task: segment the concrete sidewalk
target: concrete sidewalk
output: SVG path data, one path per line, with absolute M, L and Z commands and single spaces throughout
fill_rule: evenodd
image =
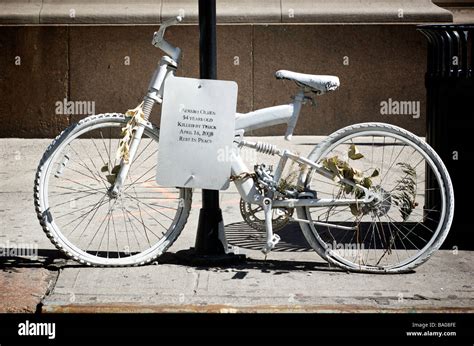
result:
M 38 248 L 38 258 L 14 257 L 0 258 L 3 268 L 0 272 L 0 311 L 35 311 L 37 303 L 43 312 L 241 312 L 301 311 L 306 312 L 422 312 L 474 312 L 473 251 L 437 251 L 430 260 L 413 273 L 401 275 L 381 275 L 351 274 L 330 267 L 309 248 L 300 232 L 291 232 L 299 226 L 291 224 L 281 232 L 282 241 L 266 260 L 259 250 L 263 234 L 251 229 L 242 222 L 238 207 L 239 196 L 232 188 L 220 195 L 228 239 L 248 256 L 245 263 L 215 268 L 184 265 L 175 253 L 193 247 L 200 202 L 200 191 L 195 191 L 191 216 L 181 236 L 157 265 L 134 268 L 86 268 L 61 257 L 43 233 L 35 215 L 32 198 L 33 179 L 37 163 L 50 140 L 0 139 L 2 163 L 0 170 L 0 213 L 1 217 L 0 246 L 6 247 L 10 244 L 32 244 Z M 289 147 L 305 156 L 321 138 L 305 136 L 296 138 Z M 280 137 L 267 137 L 265 141 L 283 144 Z

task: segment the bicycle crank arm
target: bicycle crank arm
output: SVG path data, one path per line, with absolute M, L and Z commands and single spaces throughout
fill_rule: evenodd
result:
M 280 237 L 273 233 L 272 214 L 272 200 L 269 198 L 264 198 L 263 202 L 263 206 L 265 218 L 266 234 L 266 242 L 264 246 L 261 250 L 263 254 L 267 255 L 276 245 L 280 241 Z

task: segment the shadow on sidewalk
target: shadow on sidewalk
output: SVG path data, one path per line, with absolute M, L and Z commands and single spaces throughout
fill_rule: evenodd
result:
M 182 261 L 179 256 L 172 252 L 167 252 L 158 258 L 157 264 L 174 265 L 183 265 L 195 268 L 196 270 L 213 271 L 226 271 L 230 270 L 240 271 L 248 269 L 260 270 L 261 272 L 270 273 L 276 275 L 287 273 L 291 271 L 341 271 L 340 269 L 329 266 L 326 262 L 298 261 L 269 259 L 265 260 L 260 260 L 248 258 L 242 262 L 234 264 L 205 266 L 207 265 L 195 265 Z M 59 250 L 45 249 L 39 249 L 37 257 L 33 258 L 23 257 L 4 257 L 0 258 L 0 268 L 4 271 L 15 271 L 15 268 L 45 268 L 51 270 L 56 270 L 68 268 L 91 268 L 90 266 L 84 265 L 67 258 Z M 244 278 L 237 275 L 237 278 Z
M 244 222 L 237 222 L 225 226 L 225 231 L 228 243 L 241 248 L 260 251 L 266 242 L 265 229 L 257 230 L 251 227 Z M 277 245 L 272 251 L 277 252 L 312 252 L 314 251 L 307 242 L 303 235 L 299 225 L 297 222 L 290 222 L 281 229 L 275 232 L 281 239 Z
M 239 279 L 245 277 L 245 270 L 258 270 L 276 275 L 297 271 L 330 271 L 341 272 L 341 269 L 331 266 L 325 262 L 274 259 L 260 260 L 247 257 L 243 262 L 207 265 L 202 263 L 194 264 L 190 261 L 185 261 L 179 253 L 166 252 L 155 262 L 159 264 L 180 265 L 192 267 L 197 270 L 214 271 L 226 271 L 230 269 L 238 272 L 235 278 Z M 53 249 L 38 249 L 36 257 L 0 257 L 0 268 L 10 271 L 23 267 L 37 268 L 45 268 L 51 270 L 57 270 L 67 268 L 86 268 L 90 266 L 84 265 L 67 258 L 61 251 Z M 224 226 L 229 244 L 248 250 L 260 251 L 265 242 L 265 230 L 254 230 L 244 222 L 239 222 Z M 302 234 L 297 223 L 290 223 L 276 233 L 282 238 L 273 252 L 296 253 L 309 252 L 313 251 Z M 115 256 L 114 252 L 110 254 L 111 258 Z
M 33 256 L 26 257 L 14 256 L 10 256 L 0 257 L 0 268 L 4 270 L 15 271 L 15 268 L 22 268 L 26 267 L 33 268 L 44 268 L 52 270 L 56 270 L 62 267 L 67 264 L 68 260 L 66 256 L 59 251 L 54 249 L 37 249 L 37 255 Z M 3 249 L 6 251 L 10 250 L 10 252 L 17 249 Z M 75 266 L 83 266 L 78 264 Z

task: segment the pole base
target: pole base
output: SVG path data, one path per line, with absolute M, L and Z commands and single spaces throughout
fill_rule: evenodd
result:
M 197 254 L 210 255 L 221 255 L 225 254 L 225 248 L 226 244 L 223 221 L 222 210 L 218 207 L 204 207 L 200 209 L 198 225 L 195 243 L 195 250 Z M 204 193 L 203 198 L 204 200 Z
M 195 266 L 220 266 L 234 264 L 245 261 L 246 256 L 242 254 L 226 253 L 225 248 L 227 247 L 227 243 L 225 235 L 222 211 L 215 202 L 219 199 L 212 197 L 212 207 L 207 206 L 200 209 L 198 227 L 196 237 L 195 246 L 187 250 L 183 250 L 179 251 L 175 254 L 178 260 L 184 264 Z

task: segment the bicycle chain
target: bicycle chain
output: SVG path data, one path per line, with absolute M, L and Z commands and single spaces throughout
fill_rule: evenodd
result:
M 244 172 L 241 173 L 237 175 L 231 175 L 229 179 L 229 181 L 233 182 L 235 181 L 246 180 L 250 178 L 251 178 L 254 180 L 256 180 L 256 173 Z

